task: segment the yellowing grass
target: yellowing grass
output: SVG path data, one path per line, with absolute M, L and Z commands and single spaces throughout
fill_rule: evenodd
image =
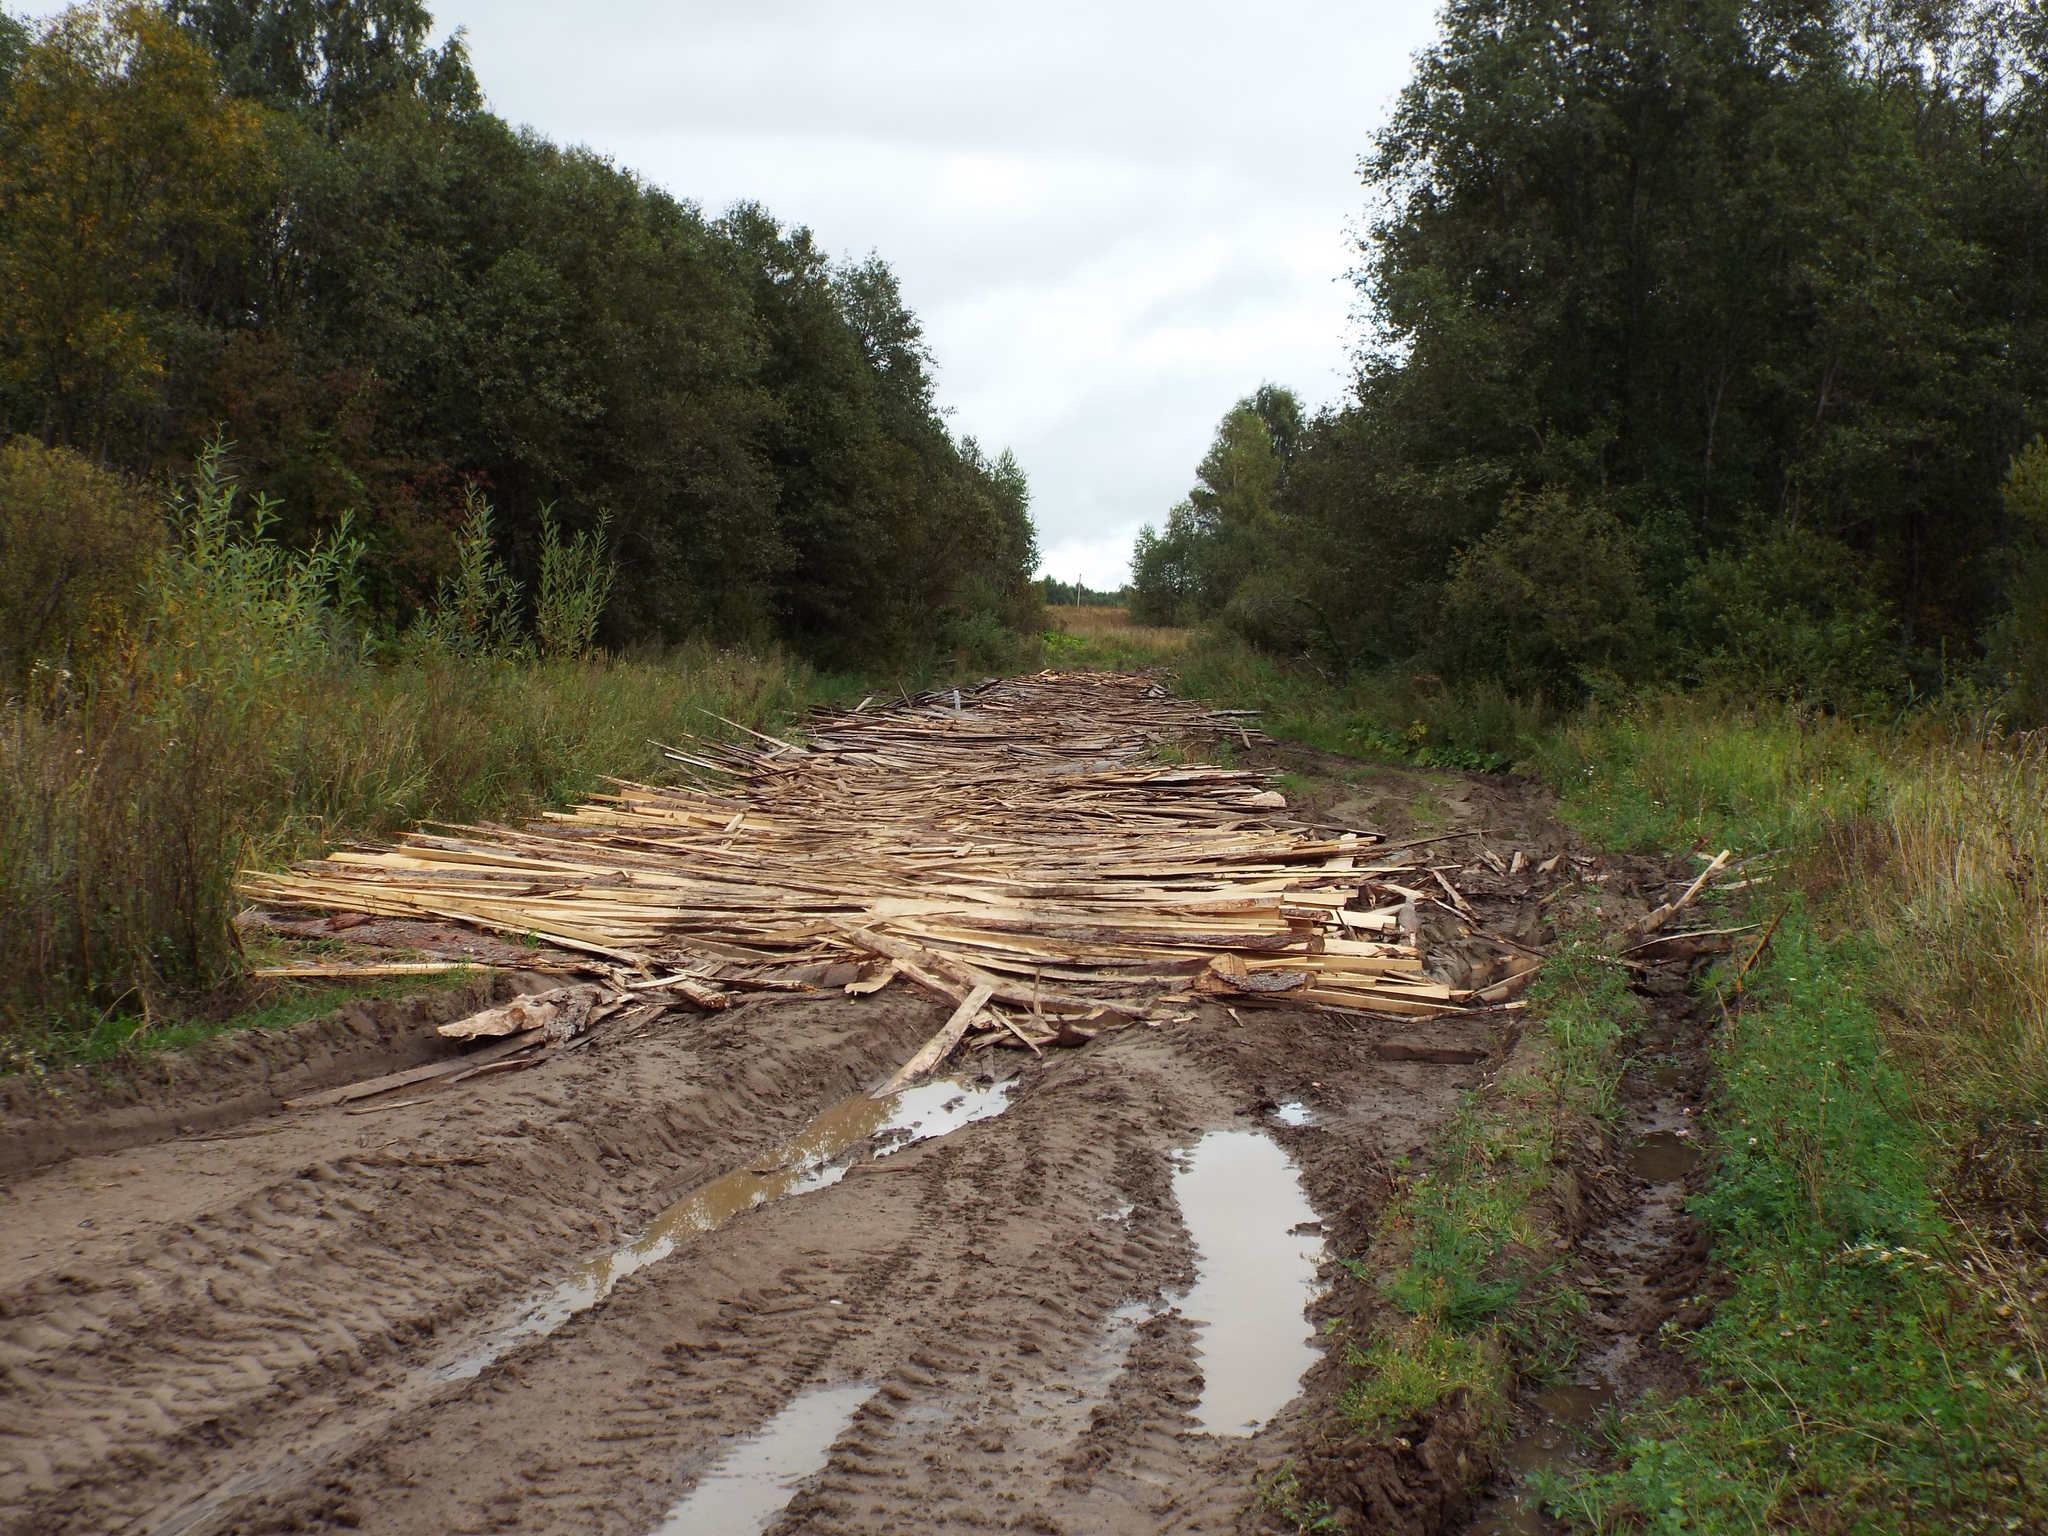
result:
M 1049 629 L 1059 635 L 1133 651 L 1157 653 L 1162 656 L 1177 654 L 1185 649 L 1192 634 L 1191 629 L 1133 624 L 1127 609 L 1119 607 L 1048 605 L 1045 612 Z

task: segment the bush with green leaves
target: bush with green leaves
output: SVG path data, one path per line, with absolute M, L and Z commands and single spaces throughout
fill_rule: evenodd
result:
M 149 568 L 164 544 L 162 516 L 149 497 L 121 477 L 97 467 L 71 449 L 47 447 L 25 436 L 0 447 L 0 694 L 22 687 L 38 662 L 57 669 L 76 669 L 119 644 L 138 616 Z
M 1435 645 L 1449 675 L 1466 680 L 1497 679 L 1513 693 L 1567 700 L 1582 698 L 1599 678 L 1639 679 L 1655 670 L 1658 645 L 1653 607 L 1645 594 L 1633 537 L 1599 501 L 1552 489 L 1531 495 L 1513 494 L 1484 538 L 1453 560 L 1444 593 L 1442 621 Z

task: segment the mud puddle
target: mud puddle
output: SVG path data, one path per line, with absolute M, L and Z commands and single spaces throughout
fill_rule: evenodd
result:
M 1298 1394 L 1303 1376 L 1319 1357 L 1305 1312 L 1317 1292 L 1318 1264 L 1325 1246 L 1319 1218 L 1308 1202 L 1295 1164 L 1273 1140 L 1259 1132 L 1228 1130 L 1206 1133 L 1177 1165 L 1173 1190 L 1197 1255 L 1197 1281 L 1179 1306 L 1195 1327 L 1204 1388 L 1195 1416 L 1204 1432 L 1229 1438 L 1254 1434 Z
M 1685 1179 L 1698 1167 L 1703 1155 L 1701 1149 L 1686 1132 L 1671 1130 L 1653 1130 L 1641 1136 L 1630 1144 L 1627 1155 L 1630 1169 L 1638 1177 L 1650 1183 L 1667 1183 Z
M 791 1400 L 756 1434 L 732 1447 L 699 1479 L 693 1490 L 677 1503 L 651 1536 L 757 1536 L 787 1504 L 800 1483 L 823 1468 L 832 1444 L 844 1433 L 857 1410 L 874 1390 L 870 1383 L 856 1382 L 810 1390 Z
M 1553 1388 L 1534 1397 L 1530 1403 L 1538 1418 L 1533 1427 L 1523 1430 L 1502 1454 L 1497 1475 L 1514 1483 L 1514 1489 L 1497 1497 L 1466 1530 L 1465 1536 L 1540 1536 L 1550 1528 L 1534 1492 L 1527 1485 L 1529 1473 L 1562 1471 L 1588 1462 L 1588 1443 L 1601 1411 L 1613 1402 L 1615 1394 L 1611 1386 L 1569 1385 Z
M 564 1281 L 523 1304 L 483 1341 L 431 1372 L 435 1382 L 473 1378 L 512 1349 L 551 1334 L 572 1317 L 598 1304 L 625 1278 L 670 1256 L 684 1241 L 719 1228 L 738 1214 L 778 1200 L 836 1184 L 858 1159 L 845 1154 L 871 1142 L 875 1159 L 1004 1112 L 1016 1079 L 981 1085 L 947 1079 L 921 1085 L 880 1100 L 856 1093 L 820 1113 L 799 1135 L 765 1158 L 705 1184 L 659 1214 L 636 1239 L 585 1262 Z

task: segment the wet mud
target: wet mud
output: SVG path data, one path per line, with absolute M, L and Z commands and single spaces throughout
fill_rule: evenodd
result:
M 0 1536 L 111 1531 L 150 1536 L 349 1530 L 391 1533 L 1020 1531 L 1112 1533 L 1275 1530 L 1256 1488 L 1302 1453 L 1349 1376 L 1326 1334 L 1360 1286 L 1337 1262 L 1368 1250 L 1398 1167 L 1422 1163 L 1461 1095 L 1486 1083 L 1514 1050 L 1520 1016 L 1508 1008 L 1441 1022 L 1203 1004 L 1178 1022 L 1113 1030 L 1072 1051 L 973 1051 L 947 1065 L 952 1078 L 891 1102 L 866 1098 L 947 1013 L 899 985 L 871 998 L 785 1001 L 724 1016 L 683 1016 L 549 1064 L 377 1105 L 276 1113 L 275 1094 L 196 1132 L 70 1155 L 0 1182 Z M 1341 788 L 1392 833 L 1487 825 L 1502 856 L 1559 856 L 1569 846 L 1533 785 L 1297 764 L 1324 776 L 1296 797 L 1302 816 L 1338 815 Z M 1452 1415 L 1388 1477 L 1437 1530 L 1466 1511 L 1464 1490 L 1488 1473 Z M 1548 917 L 1540 885 L 1524 875 L 1466 882 L 1494 931 L 1540 944 Z M 1644 1113 L 1639 1157 L 1667 1157 L 1692 1089 L 1682 1082 Z M 1443 929 L 1432 948 L 1468 984 L 1513 950 Z M 1632 1256 L 1616 1228 L 1614 1264 L 1645 1271 L 1670 1242 L 1661 1228 Z M 1619 1188 L 1651 1190 L 1617 1147 L 1601 1154 Z M 1613 1365 L 1625 1384 L 1656 1368 L 1642 1349 Z
M 1612 1137 L 1587 1139 L 1574 1149 L 1574 1173 L 1588 1201 L 1588 1221 L 1571 1249 L 1565 1278 L 1589 1303 L 1567 1379 L 1529 1387 L 1518 1401 L 1513 1436 L 1498 1458 L 1491 1484 L 1459 1527 L 1468 1536 L 1548 1536 L 1570 1528 L 1543 1511 L 1528 1482 L 1528 1473 L 1600 1468 L 1613 1454 L 1603 1423 L 1614 1411 L 1647 1399 L 1677 1397 L 1696 1385 L 1689 1366 L 1670 1333 L 1697 1328 L 1709 1318 L 1723 1288 L 1710 1272 L 1708 1238 L 1685 1209 L 1687 1199 L 1705 1186 L 1710 1156 L 1697 1121 L 1708 1088 L 1710 1017 L 1689 995 L 1689 972 L 1702 961 L 1695 958 L 1647 966 L 1637 981 L 1650 1013 L 1643 1031 L 1627 1042 L 1620 1089 L 1626 1115 Z
M 1412 1022 L 1204 1006 L 1186 1023 L 1129 1028 L 1046 1058 L 986 1050 L 895 1103 L 864 1096 L 939 1023 L 944 1010 L 894 989 L 874 999 L 783 1003 L 747 1022 L 689 1017 L 533 1072 L 489 1077 L 366 1117 L 327 1108 L 253 1119 L 230 1132 L 75 1158 L 10 1182 L 0 1257 L 0 1339 L 10 1392 L 0 1443 L 0 1530 L 12 1532 L 533 1531 L 1020 1529 L 1123 1532 L 1257 1529 L 1253 1480 L 1291 1455 L 1301 1430 L 1301 1375 L 1330 1369 L 1314 1337 L 1330 1260 L 1321 1221 L 1365 1167 L 1423 1148 L 1479 1068 L 1382 1058 L 1377 1045 Z

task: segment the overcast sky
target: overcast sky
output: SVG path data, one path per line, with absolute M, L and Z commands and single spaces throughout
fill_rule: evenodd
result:
M 814 231 L 824 249 L 847 258 L 877 253 L 895 269 L 935 356 L 940 400 L 957 432 L 1015 452 L 1029 476 L 1046 569 L 1102 587 L 1121 583 L 1134 533 L 1182 497 L 1222 412 L 1265 380 L 1290 385 L 1314 406 L 1343 393 L 1352 343 L 1351 236 L 1365 208 L 1356 163 L 1433 30 L 1434 0 L 1272 0 L 1224 5 L 1207 0 L 992 3 L 819 0 L 443 0 L 432 7 L 444 31 L 464 27 L 477 75 L 495 111 L 563 143 L 585 145 L 713 213 L 746 198 Z
M 618 0 L 441 0 L 436 19 L 466 29 L 475 70 L 495 111 L 561 142 L 585 144 L 711 212 L 753 198 L 844 257 L 879 253 L 897 272 L 937 359 L 939 394 L 956 431 L 1015 451 L 1029 476 L 1047 570 L 1104 587 L 1122 582 L 1132 537 L 1184 495 L 1218 418 L 1238 398 L 1271 379 L 1320 404 L 1343 392 L 1351 343 L 1350 230 L 1365 207 L 1356 162 L 1433 29 L 1434 0 L 1268 0 L 1265 4 L 1096 0 L 1091 4 L 790 0 L 713 4 Z

